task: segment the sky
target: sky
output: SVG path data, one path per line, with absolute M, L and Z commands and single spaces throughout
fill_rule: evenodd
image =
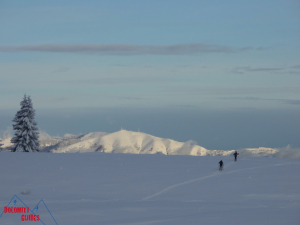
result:
M 94 131 L 114 132 L 122 126 L 126 129 L 139 130 L 155 135 L 181 141 L 194 140 L 200 145 L 207 148 L 226 149 L 267 145 L 267 147 L 282 147 L 289 144 L 300 147 L 299 135 L 300 129 L 299 115 L 300 111 L 300 2 L 296 0 L 231 0 L 225 1 L 167 0 L 153 1 L 135 0 L 96 1 L 62 0 L 45 1 L 29 0 L 0 0 L 0 110 L 0 131 L 4 131 L 8 127 L 25 93 L 31 96 L 37 115 L 36 119 L 41 129 L 53 135 L 68 133 L 82 133 Z

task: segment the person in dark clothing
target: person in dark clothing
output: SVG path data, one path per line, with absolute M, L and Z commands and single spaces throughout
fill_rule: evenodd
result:
M 219 162 L 219 171 L 222 171 L 223 169 L 223 164 L 224 164 L 222 160 Z
M 238 154 L 236 150 L 234 154 L 233 154 L 235 158 L 234 162 L 235 161 L 237 161 L 237 155 L 239 155 L 239 152 Z

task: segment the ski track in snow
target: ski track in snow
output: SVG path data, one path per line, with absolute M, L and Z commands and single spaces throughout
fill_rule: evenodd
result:
M 234 173 L 246 170 L 258 169 L 261 168 L 270 167 L 287 165 L 293 163 L 279 163 L 279 164 L 264 166 L 255 167 L 247 168 L 236 170 L 231 171 L 227 172 L 220 172 L 218 171 L 206 176 L 201 177 L 187 181 L 170 186 L 156 193 L 146 197 L 141 200 L 144 201 L 151 199 L 164 193 L 169 191 L 170 190 L 178 187 L 184 185 L 198 181 L 206 179 L 212 177 L 224 174 L 224 175 L 227 174 Z M 225 168 L 234 163 L 235 162 L 230 162 L 232 163 L 226 164 L 228 165 L 223 167 Z
M 217 176 L 217 175 L 221 173 L 219 171 L 215 172 L 213 174 L 202 177 L 187 181 L 173 185 L 166 188 L 161 191 L 149 196 L 142 199 L 143 200 L 148 200 L 159 195 L 172 189 L 183 185 L 191 183 L 197 181 L 205 179 L 211 177 Z M 229 163 L 228 165 L 224 166 L 224 168 L 227 167 L 229 167 L 227 166 L 233 163 Z

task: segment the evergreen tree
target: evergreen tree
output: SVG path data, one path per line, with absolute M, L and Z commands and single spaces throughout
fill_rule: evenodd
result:
M 14 152 L 37 152 L 40 150 L 39 147 L 39 136 L 38 129 L 36 126 L 37 124 L 34 119 L 35 114 L 35 110 L 33 109 L 32 102 L 30 96 L 28 96 L 24 95 L 24 97 L 20 104 L 21 105 L 21 109 L 17 112 L 13 120 L 14 124 L 13 125 L 13 129 L 17 131 L 15 131 L 15 136 L 11 139 L 11 143 L 14 143 L 14 146 L 12 150 Z

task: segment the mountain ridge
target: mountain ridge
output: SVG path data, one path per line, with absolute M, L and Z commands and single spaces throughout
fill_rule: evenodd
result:
M 197 144 L 193 141 L 181 142 L 171 139 L 158 137 L 145 133 L 126 130 L 122 129 L 113 133 L 99 132 L 91 132 L 86 134 L 74 135 L 67 134 L 63 137 L 52 137 L 44 132 L 40 132 L 40 145 L 42 152 L 61 153 L 80 153 L 93 152 L 116 153 L 141 154 L 153 154 L 176 155 L 208 156 L 225 156 L 232 155 L 235 150 L 209 150 Z M 240 156 L 251 157 L 265 157 L 300 158 L 300 150 L 291 148 L 289 145 L 283 148 L 270 148 L 266 147 L 252 148 L 243 148 L 237 150 Z M 2 151 L 10 151 L 9 140 L 9 136 L 1 142 L 6 144 L 2 147 L 4 147 Z
M 94 132 L 83 135 L 68 145 L 61 147 L 50 149 L 48 150 L 54 153 L 75 153 L 94 152 L 117 153 L 142 154 L 153 154 L 176 155 L 208 156 L 227 156 L 233 154 L 235 150 L 210 150 L 198 145 L 193 141 L 179 142 L 172 139 L 162 138 L 141 132 L 129 131 L 121 129 L 121 130 L 112 133 Z M 278 150 L 270 148 L 259 147 L 261 148 L 241 149 L 240 155 L 251 156 L 265 156 L 275 154 Z M 69 140 L 65 140 L 67 143 Z

